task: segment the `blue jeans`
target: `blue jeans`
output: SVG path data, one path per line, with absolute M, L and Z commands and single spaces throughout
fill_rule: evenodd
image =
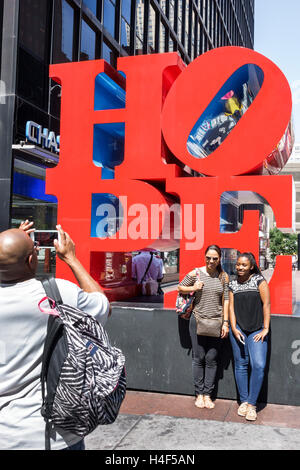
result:
M 263 341 L 254 342 L 253 337 L 262 330 L 258 330 L 250 333 L 244 331 L 236 324 L 236 328 L 241 331 L 244 337 L 245 345 L 236 339 L 231 329 L 229 334 L 233 352 L 235 376 L 241 403 L 246 402 L 254 406 L 255 406 L 262 386 L 266 364 L 268 345 L 268 334 Z M 249 378 L 249 362 L 251 367 L 250 381 Z

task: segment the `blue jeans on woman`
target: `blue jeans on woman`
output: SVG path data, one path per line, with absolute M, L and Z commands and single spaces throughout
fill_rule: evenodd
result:
M 251 333 L 243 331 L 237 324 L 236 328 L 243 334 L 245 345 L 240 342 L 234 335 L 231 329 L 229 333 L 234 359 L 234 368 L 236 381 L 241 403 L 247 402 L 249 404 L 255 406 L 262 386 L 265 371 L 268 347 L 268 334 L 263 341 L 254 342 L 253 337 L 262 330 L 261 329 Z M 250 362 L 251 369 L 250 380 L 248 380 L 249 374 L 249 364 Z

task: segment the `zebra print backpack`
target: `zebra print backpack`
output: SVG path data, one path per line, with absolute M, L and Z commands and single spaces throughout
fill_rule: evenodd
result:
M 110 344 L 108 336 L 102 326 L 90 315 L 74 307 L 63 304 L 55 279 L 42 280 L 47 295 L 39 304 L 48 299 L 51 309 L 48 322 L 47 333 L 43 352 L 41 377 L 42 389 L 42 407 L 41 412 L 46 421 L 45 440 L 45 449 L 50 450 L 50 430 L 52 425 L 69 431 L 82 438 L 91 432 L 99 425 L 110 424 L 114 422 L 117 417 L 126 392 L 125 359 L 121 351 Z

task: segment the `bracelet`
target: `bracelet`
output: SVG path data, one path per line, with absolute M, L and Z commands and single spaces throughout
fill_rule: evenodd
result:
M 224 322 L 229 323 L 229 320 L 223 320 L 223 323 L 226 323 Z

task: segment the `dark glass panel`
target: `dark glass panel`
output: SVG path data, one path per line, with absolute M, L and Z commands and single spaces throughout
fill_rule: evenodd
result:
M 47 109 L 48 103 L 48 32 L 49 10 L 47 0 L 23 0 L 20 4 L 19 39 L 18 58 L 17 94 L 25 98 L 32 103 L 42 108 Z
M 104 59 L 114 67 L 116 68 L 116 55 L 114 51 L 104 42 L 103 43 L 103 47 L 102 58 Z
M 122 0 L 122 8 L 121 12 L 123 17 L 124 17 L 129 24 L 130 24 L 131 6 L 131 0 Z
M 104 0 L 103 11 L 103 22 L 104 26 L 110 34 L 114 37 L 115 31 L 115 7 L 113 3 L 109 0 Z
M 126 50 L 129 52 L 130 38 L 130 27 L 128 23 L 122 18 L 121 23 L 121 46 Z
M 84 20 L 82 20 L 81 35 L 81 41 L 80 60 L 92 60 L 96 58 L 95 56 L 96 44 L 96 35 L 95 31 L 92 30 Z
M 47 43 L 47 34 L 48 12 L 48 4 L 47 0 L 23 0 L 20 2 L 19 19 L 19 44 L 28 52 L 43 62 L 45 59 L 45 54 Z
M 97 6 L 98 0 L 83 0 L 83 4 L 85 4 L 92 12 L 96 17 L 97 15 Z
M 73 61 L 74 57 L 74 10 L 69 3 L 65 0 L 55 0 L 54 32 L 53 45 L 53 63 L 58 63 L 69 62 Z

